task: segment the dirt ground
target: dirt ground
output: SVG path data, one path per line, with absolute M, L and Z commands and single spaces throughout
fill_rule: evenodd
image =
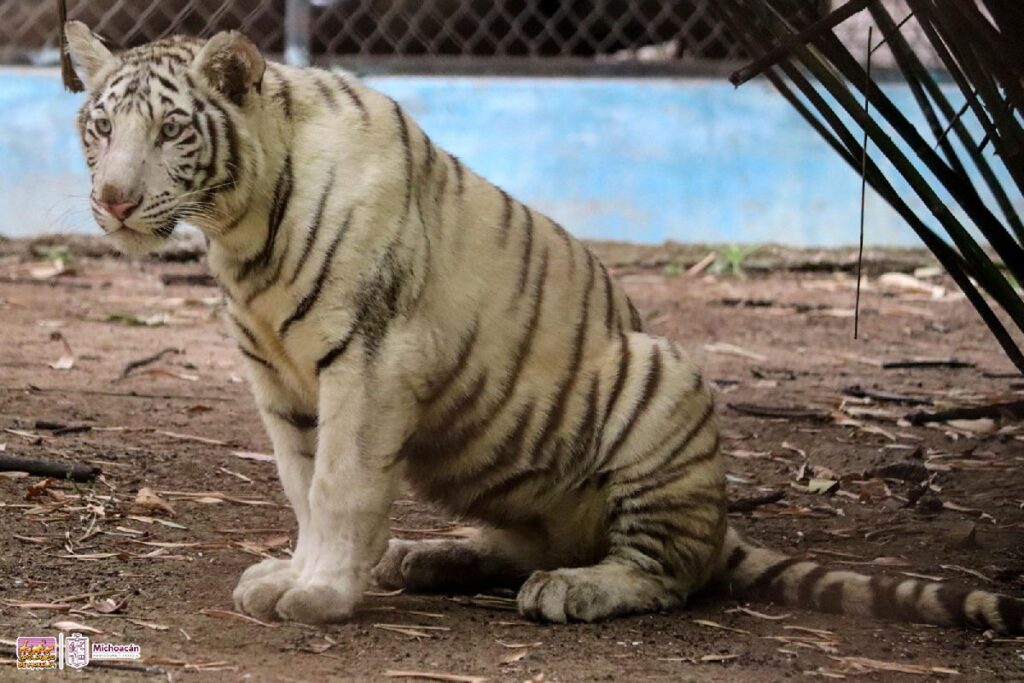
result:
M 830 616 L 703 595 L 684 611 L 622 619 L 597 625 L 537 626 L 518 617 L 507 594 L 469 597 L 370 594 L 351 623 L 326 627 L 256 623 L 232 612 L 230 593 L 241 570 L 262 556 L 288 553 L 294 523 L 268 457 L 270 447 L 242 378 L 242 362 L 220 323 L 218 290 L 202 283 L 202 263 L 130 262 L 79 255 L 57 276 L 52 258 L 9 241 L 0 252 L 0 452 L 98 465 L 103 476 L 89 484 L 0 475 L 0 680 L 28 680 L 12 666 L 15 636 L 56 634 L 58 628 L 81 630 L 99 641 L 138 643 L 147 669 L 88 668 L 80 675 L 95 680 L 383 681 L 388 672 L 416 671 L 501 681 L 768 681 L 817 679 L 990 681 L 1024 679 L 1024 641 L 986 634 Z M 730 517 L 750 537 L 777 548 L 864 571 L 904 572 L 1024 595 L 1024 428 L 1000 420 L 911 426 L 903 417 L 910 411 L 1023 398 L 1024 385 L 967 303 L 941 277 L 888 286 L 876 276 L 888 267 L 911 269 L 921 256 L 876 264 L 862 294 L 860 341 L 852 340 L 853 281 L 847 259 L 797 259 L 785 269 L 751 268 L 743 274 L 685 274 L 688 265 L 651 248 L 641 258 L 605 244 L 601 248 L 655 332 L 683 341 L 700 359 L 718 391 L 731 493 L 736 501 L 781 491 L 782 499 Z M 458 532 L 457 522 L 437 517 L 424 503 L 400 499 L 393 513 L 394 533 L 414 539 Z M 881 362 L 922 358 L 963 360 L 971 367 L 884 369 Z M 925 405 L 844 395 L 853 386 L 921 400 Z M 174 511 L 135 504 L 142 488 L 149 488 Z M 800 409 L 775 418 L 747 414 L 751 407 Z M 124 375 L 127 364 L 166 349 L 171 352 Z

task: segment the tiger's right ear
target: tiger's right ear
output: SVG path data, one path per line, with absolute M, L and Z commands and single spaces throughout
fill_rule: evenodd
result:
M 236 31 L 223 31 L 210 38 L 194 60 L 192 68 L 197 71 L 218 91 L 238 106 L 242 106 L 250 92 L 259 92 L 266 67 L 266 61 L 255 44 L 244 35 Z
M 100 84 L 99 76 L 106 66 L 113 62 L 114 58 L 113 54 L 95 34 L 83 23 L 79 21 L 69 21 L 63 26 L 67 40 L 67 51 L 78 70 L 87 89 L 91 91 Z

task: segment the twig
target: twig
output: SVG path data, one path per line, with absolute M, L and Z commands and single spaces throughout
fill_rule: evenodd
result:
M 730 75 L 729 79 L 732 84 L 737 87 L 748 81 L 786 57 L 797 47 L 812 41 L 821 35 L 830 31 L 835 27 L 850 17 L 866 8 L 874 0 L 852 0 L 799 32 L 785 38 L 780 44 L 749 64 Z
M 911 360 L 891 361 L 883 362 L 882 367 L 884 369 L 923 368 L 949 368 L 954 369 L 973 368 L 977 366 L 973 363 L 954 359 L 937 359 L 935 360 Z
M 178 349 L 173 347 L 168 347 L 152 355 L 128 362 L 124 367 L 122 371 L 121 378 L 126 378 L 134 370 L 156 362 L 168 354 L 179 354 L 182 352 Z
M 777 502 L 785 497 L 785 491 L 778 490 L 764 495 L 745 498 L 729 502 L 727 508 L 728 512 L 744 512 L 752 510 L 764 505 Z
M 122 662 L 108 662 L 104 661 L 90 660 L 89 665 L 90 668 L 102 668 L 115 670 L 130 671 L 147 674 L 166 676 L 168 672 L 161 667 L 153 665 L 147 665 Z
M 827 421 L 831 419 L 831 415 L 828 411 L 810 409 L 776 406 L 761 406 L 744 403 L 727 403 L 728 407 L 737 412 L 760 417 L 788 419 L 804 419 L 816 421 Z
M 843 389 L 842 394 L 858 398 L 868 398 L 879 401 L 886 402 L 900 403 L 908 405 L 932 405 L 933 403 L 930 399 L 920 398 L 907 395 L 890 392 L 873 390 L 857 385 L 853 385 Z
M 929 412 L 919 411 L 907 414 L 906 418 L 912 425 L 920 425 L 926 423 L 962 419 L 966 420 L 984 418 L 1024 418 L 1024 400 L 992 404 L 984 406 L 975 406 L 955 408 L 943 411 Z
M 95 395 L 130 398 L 173 400 L 210 401 L 236 401 L 237 399 L 229 397 L 168 394 L 151 394 L 132 391 L 126 392 L 120 392 L 70 388 L 39 387 L 34 385 L 28 385 L 24 387 L 8 387 L 0 386 L 0 391 L 8 391 L 15 392 L 30 391 L 36 393 L 49 393 Z
M 212 275 L 205 273 L 166 273 L 161 275 L 161 282 L 166 286 L 177 285 L 217 287 L 217 281 Z
M 0 471 L 23 471 L 35 476 L 50 477 L 61 479 L 69 479 L 80 482 L 92 481 L 101 471 L 99 467 L 74 463 L 23 457 L 4 453 L 0 453 Z

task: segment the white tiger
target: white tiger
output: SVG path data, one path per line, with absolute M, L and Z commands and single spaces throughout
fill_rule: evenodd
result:
M 593 255 L 552 220 L 522 205 L 438 148 L 395 102 L 345 75 L 270 63 L 240 33 L 221 33 L 206 41 L 176 37 L 114 54 L 80 22 L 67 23 L 68 47 L 89 92 L 77 121 L 92 176 L 92 209 L 101 228 L 126 251 L 141 252 L 157 247 L 182 220 L 197 226 L 209 240 L 209 264 L 228 300 L 230 324 L 249 369 L 253 393 L 274 446 L 281 481 L 299 522 L 293 557 L 261 561 L 244 572 L 233 594 L 238 608 L 259 618 L 327 622 L 349 618 L 374 573 L 380 585 L 418 590 L 471 590 L 498 585 L 519 586 L 518 609 L 529 618 L 548 621 L 592 620 L 677 606 L 710 582 L 732 592 L 827 610 L 1020 632 L 1023 601 L 912 579 L 870 578 L 750 546 L 728 527 L 723 470 L 711 395 L 677 344 L 642 333 L 638 312 Z M 450 512 L 480 524 L 473 539 L 388 542 L 390 504 L 403 481 Z

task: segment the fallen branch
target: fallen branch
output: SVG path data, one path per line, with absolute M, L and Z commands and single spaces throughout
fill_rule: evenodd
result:
M 745 498 L 733 501 L 729 501 L 727 508 L 728 512 L 744 512 L 753 510 L 761 506 L 777 502 L 784 498 L 785 492 L 781 490 L 777 490 L 764 495 Z
M 831 13 L 814 22 L 798 33 L 788 36 L 778 45 L 759 58 L 731 74 L 728 79 L 735 86 L 740 86 L 789 56 L 797 46 L 802 46 L 829 32 L 836 26 L 868 6 L 872 0 L 854 0 L 838 8 Z
M 883 362 L 882 369 L 926 368 L 947 368 L 954 369 L 973 368 L 977 366 L 973 363 L 954 359 L 938 359 L 936 360 L 909 360 L 891 361 Z
M 1024 400 L 992 404 L 984 406 L 974 406 L 955 408 L 943 411 L 929 412 L 919 411 L 907 414 L 906 418 L 912 425 L 919 425 L 934 422 L 953 420 L 966 420 L 984 418 L 995 418 L 1018 419 L 1024 418 Z
M 760 417 L 797 420 L 802 419 L 817 421 L 831 421 L 831 413 L 827 411 L 783 406 L 762 406 L 744 403 L 727 403 L 728 407 L 737 412 Z
M 0 471 L 22 471 L 34 476 L 51 477 L 58 479 L 69 479 L 80 482 L 92 481 L 101 471 L 99 467 L 74 463 L 23 457 L 4 453 L 0 453 Z
M 210 401 L 219 401 L 223 402 L 236 401 L 236 398 L 217 396 L 189 395 L 175 394 L 155 394 L 132 391 L 122 392 L 99 390 L 79 389 L 71 387 L 60 388 L 54 387 L 42 387 L 29 384 L 21 387 L 0 386 L 0 391 L 19 392 L 48 393 L 94 395 L 129 398 L 173 400 L 188 400 L 197 402 Z
M 182 352 L 178 349 L 173 347 L 168 347 L 154 354 L 135 360 L 128 362 L 124 367 L 121 374 L 122 379 L 128 377 L 130 373 L 134 370 L 156 362 L 168 354 L 178 354 Z
M 177 285 L 217 287 L 217 282 L 213 276 L 205 273 L 166 273 L 161 275 L 161 282 L 166 286 Z
M 932 401 L 928 399 L 890 392 L 874 390 L 862 387 L 858 384 L 842 389 L 842 394 L 858 398 L 867 398 L 878 401 L 900 403 L 908 405 L 932 405 Z

